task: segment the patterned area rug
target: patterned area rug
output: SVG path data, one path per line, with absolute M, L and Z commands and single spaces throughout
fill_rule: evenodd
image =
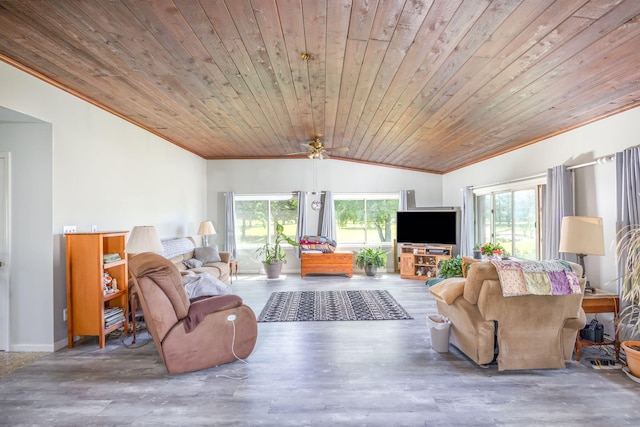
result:
M 386 290 L 366 290 L 364 291 L 307 291 L 273 292 L 258 318 L 259 322 L 317 321 L 383 320 L 394 320 L 413 319 L 395 299 Z

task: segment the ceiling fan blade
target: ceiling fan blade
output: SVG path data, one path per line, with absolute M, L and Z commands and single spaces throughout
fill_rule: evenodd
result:
M 334 148 L 325 148 L 326 151 L 338 151 L 345 152 L 349 150 L 349 147 L 336 147 Z
M 288 156 L 301 155 L 307 155 L 310 153 L 307 151 L 303 151 L 301 152 L 289 153 L 285 154 Z

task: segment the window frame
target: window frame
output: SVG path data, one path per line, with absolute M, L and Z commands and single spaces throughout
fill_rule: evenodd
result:
M 272 215 L 272 211 L 271 202 L 276 201 L 297 200 L 296 194 L 292 193 L 263 193 L 259 194 L 238 194 L 234 195 L 234 217 L 235 228 L 234 232 L 237 237 L 239 229 L 238 228 L 237 203 L 244 201 L 268 201 L 268 214 L 269 218 L 267 222 L 267 239 L 269 244 L 274 244 L 275 231 L 273 230 L 274 223 Z M 236 237 L 236 245 L 237 249 L 256 249 L 264 245 L 267 242 L 251 243 L 240 243 Z M 284 248 L 294 248 L 286 241 L 281 243 Z M 296 229 L 298 218 L 296 212 Z
M 514 200 L 514 193 L 525 190 L 533 190 L 535 195 L 535 243 L 536 241 L 535 256 L 537 260 L 541 259 L 543 253 L 544 243 L 544 222 L 543 209 L 544 203 L 543 196 L 545 192 L 546 182 L 546 176 L 530 178 L 514 182 L 481 187 L 473 189 L 474 197 L 474 241 L 478 244 L 483 245 L 486 241 L 480 241 L 481 229 L 486 224 L 482 224 L 478 220 L 480 216 L 478 198 L 481 196 L 490 196 L 490 241 L 495 244 L 496 238 L 495 201 L 495 195 L 499 194 L 510 193 L 511 197 L 511 217 L 512 221 L 511 240 L 511 247 L 505 248 L 509 253 L 513 255 L 514 246 L 517 240 L 515 236 L 515 231 L 513 222 L 514 218 L 515 205 Z
M 341 241 L 337 238 L 339 245 L 354 246 L 354 247 L 365 246 L 393 247 L 393 238 L 388 242 L 369 242 L 367 238 L 368 237 L 367 230 L 367 201 L 378 200 L 394 200 L 397 202 L 396 211 L 397 212 L 399 205 L 400 196 L 399 192 L 390 192 L 368 193 L 334 193 L 333 196 L 334 212 L 337 212 L 335 202 L 343 200 L 364 200 L 364 214 L 365 220 L 364 224 L 365 240 L 364 242 Z M 392 219 L 392 227 L 397 227 L 396 220 Z M 338 234 L 338 222 L 336 217 L 336 234 Z M 394 236 L 397 232 L 396 228 L 396 232 L 392 232 L 391 235 Z

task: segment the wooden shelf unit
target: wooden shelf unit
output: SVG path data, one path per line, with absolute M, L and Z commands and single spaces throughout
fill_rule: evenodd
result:
M 438 277 L 438 265 L 441 260 L 450 259 L 453 249 L 453 245 L 429 244 L 403 244 L 401 248 L 400 259 L 400 277 L 406 279 L 423 280 Z
M 67 308 L 68 336 L 68 347 L 73 348 L 75 336 L 98 336 L 100 348 L 104 348 L 106 335 L 123 326 L 127 334 L 129 329 L 128 318 L 128 278 L 127 257 L 124 251 L 127 233 L 126 231 L 110 232 L 74 233 L 65 235 L 66 239 Z M 124 319 L 106 328 L 105 321 L 105 308 L 118 307 L 123 309 Z M 118 290 L 112 293 L 105 294 L 103 284 L 104 272 L 117 281 Z M 113 262 L 103 263 L 103 255 L 118 253 L 122 259 Z

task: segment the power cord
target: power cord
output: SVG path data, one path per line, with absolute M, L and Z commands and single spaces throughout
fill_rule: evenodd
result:
M 243 363 L 248 366 L 250 372 L 251 368 L 248 362 L 236 355 L 234 347 L 235 347 L 236 331 L 236 324 L 235 326 L 236 314 L 231 314 L 227 316 L 227 320 L 231 322 L 233 327 L 233 333 L 232 337 L 231 350 L 234 357 L 239 361 Z M 243 380 L 248 378 L 249 374 L 239 377 L 237 377 L 221 374 L 215 376 L 218 377 L 227 378 L 235 380 Z

